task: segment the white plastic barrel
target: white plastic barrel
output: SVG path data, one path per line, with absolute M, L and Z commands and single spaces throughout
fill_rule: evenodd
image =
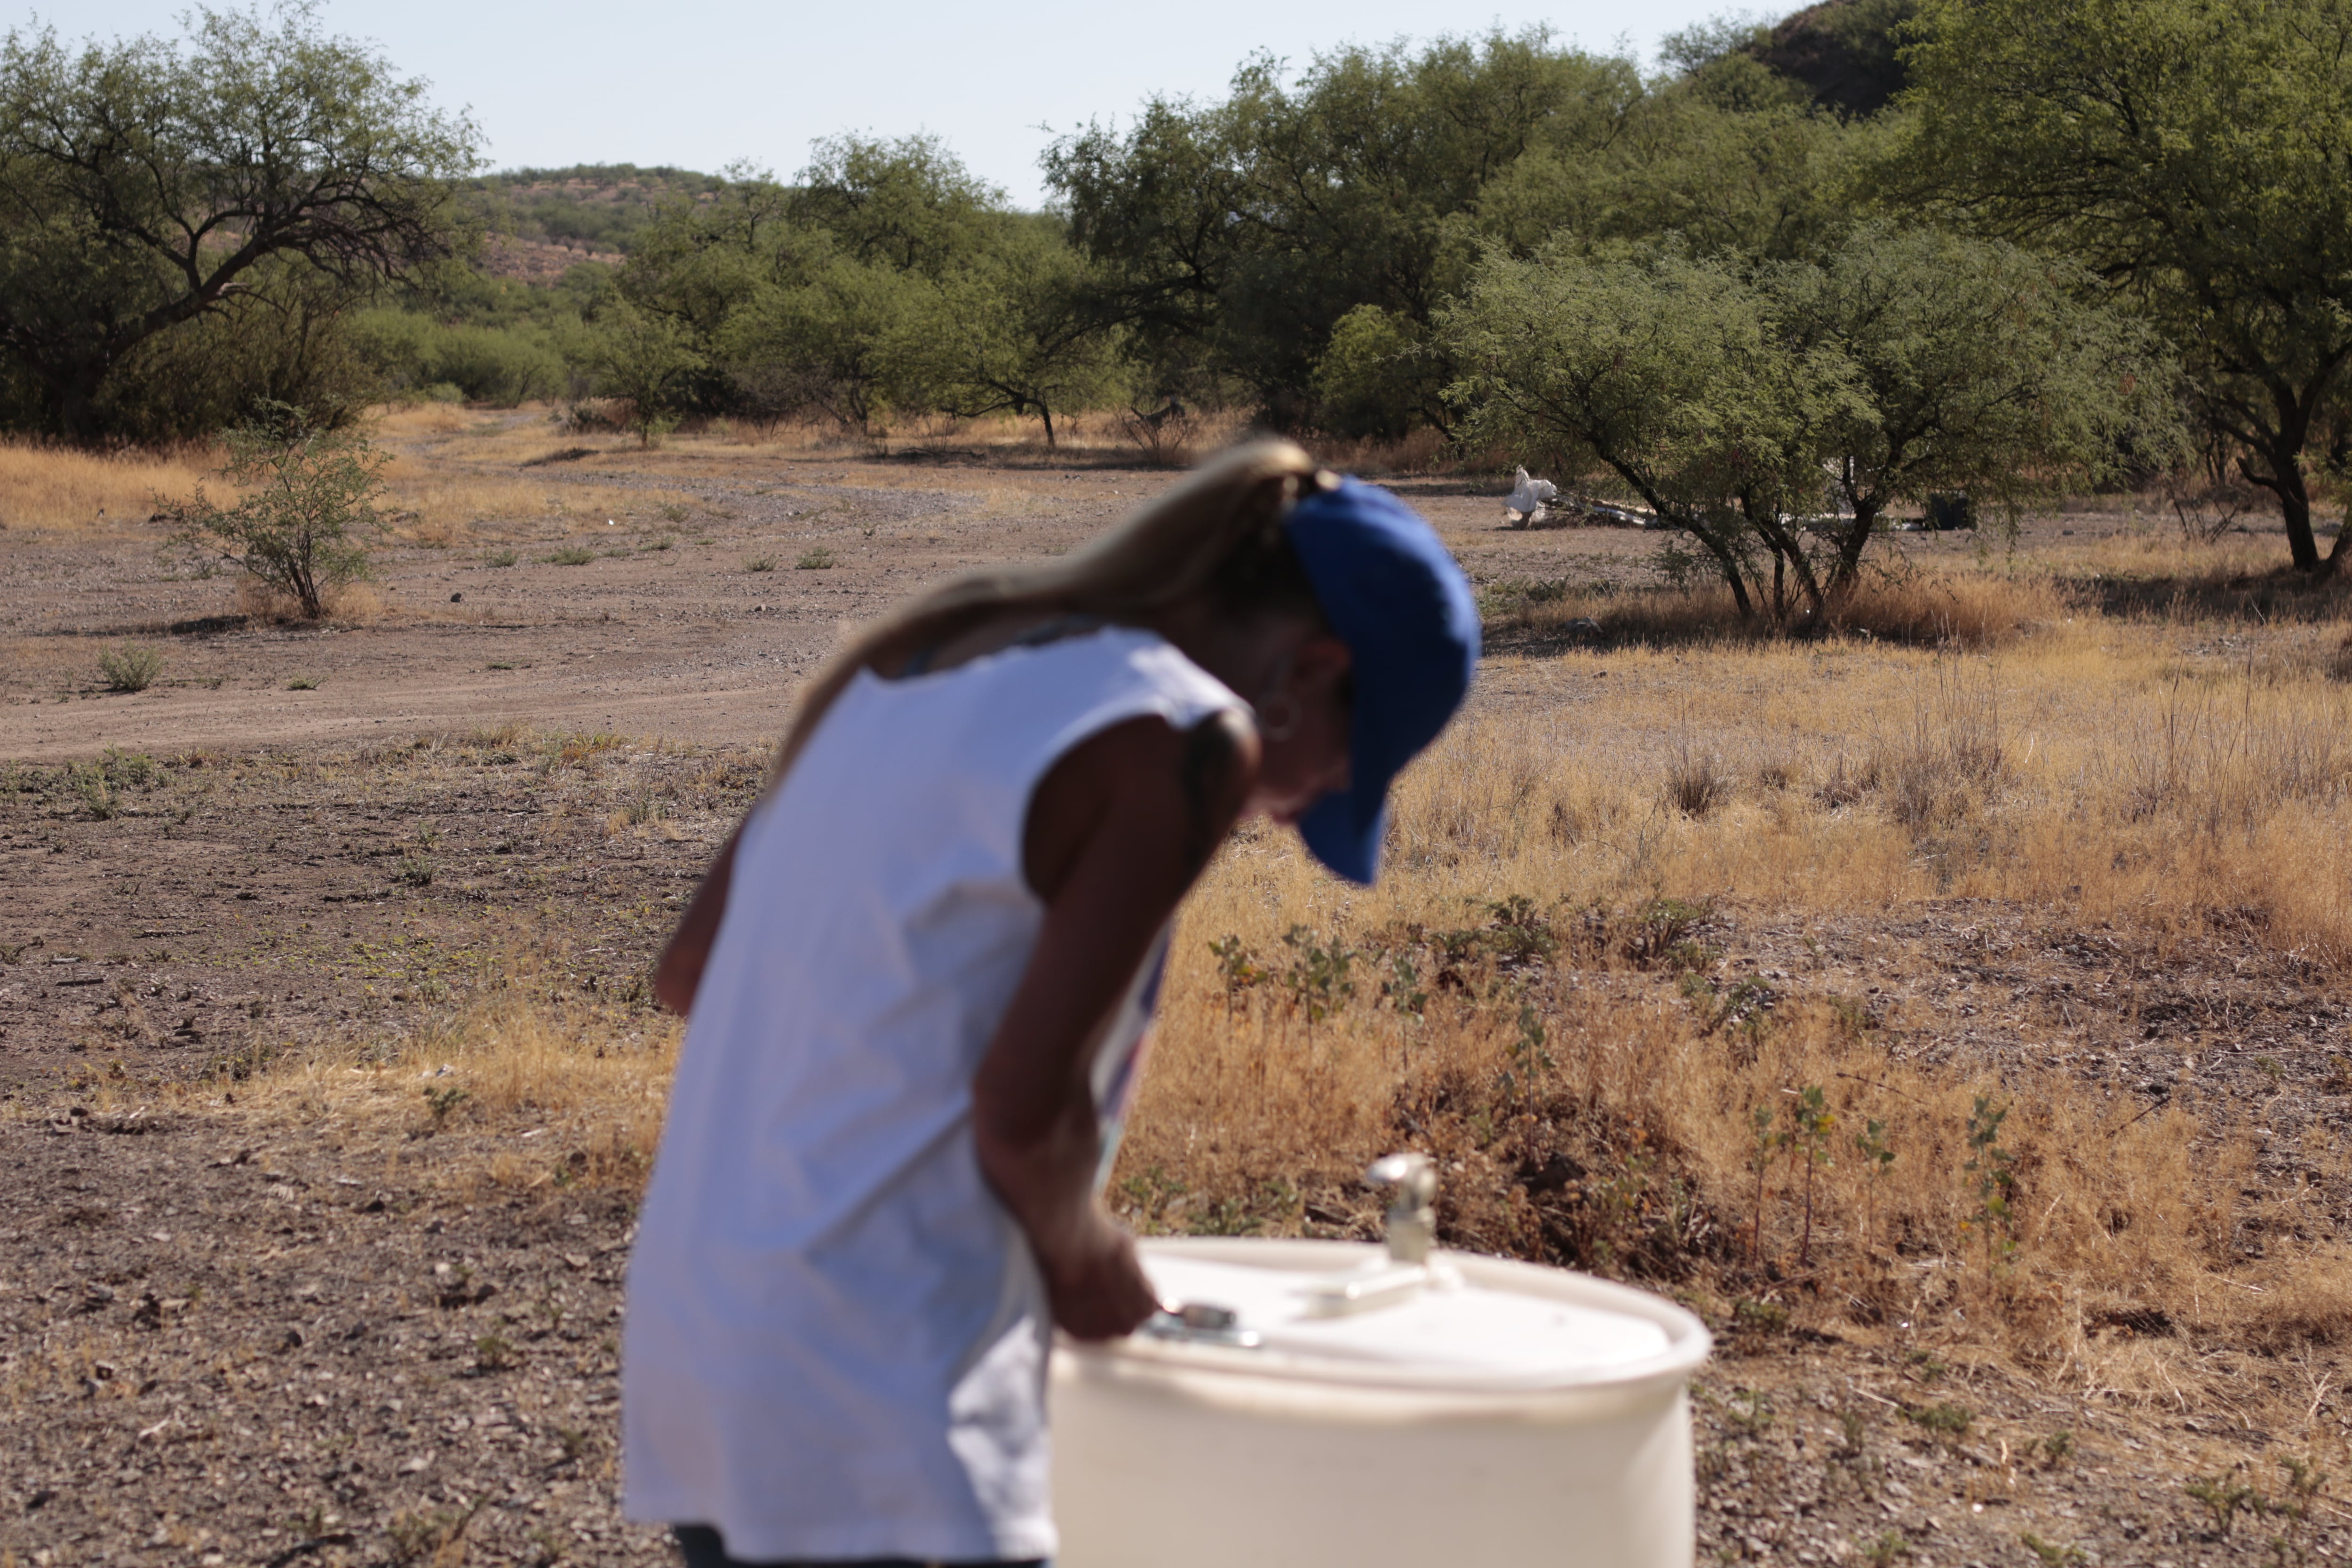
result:
M 1558 1269 L 1399 1245 L 1392 1215 L 1391 1245 L 1246 1239 L 1149 1240 L 1142 1259 L 1163 1300 L 1189 1309 L 1151 1331 L 1097 1347 L 1062 1343 L 1053 1361 L 1051 1394 L 1059 1568 L 1412 1568 L 1545 1564 L 1570 1568 L 1690 1568 L 1694 1549 L 1694 1484 L 1685 1383 L 1709 1349 L 1704 1325 L 1679 1307 L 1643 1292 Z

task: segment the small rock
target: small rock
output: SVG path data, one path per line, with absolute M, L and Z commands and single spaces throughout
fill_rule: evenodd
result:
M 398 1468 L 399 1472 L 404 1474 L 414 1474 L 420 1473 L 429 1468 L 430 1460 L 427 1456 L 416 1456 L 404 1460 Z
M 449 602 L 453 604 L 461 603 L 463 599 L 463 595 L 461 591 L 459 592 L 454 592 L 450 596 Z

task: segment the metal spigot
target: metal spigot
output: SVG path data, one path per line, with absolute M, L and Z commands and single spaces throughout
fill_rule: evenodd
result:
M 1365 1180 L 1371 1184 L 1393 1184 L 1396 1190 L 1386 1216 L 1386 1245 L 1391 1258 L 1397 1263 L 1424 1264 L 1433 1245 L 1435 1224 L 1433 1203 L 1438 1185 L 1435 1166 L 1429 1156 L 1416 1152 L 1398 1152 L 1379 1159 L 1366 1173 Z

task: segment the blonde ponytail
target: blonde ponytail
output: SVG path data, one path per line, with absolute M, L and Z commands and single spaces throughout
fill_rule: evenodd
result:
M 777 752 L 769 787 L 782 779 L 830 706 L 860 668 L 891 666 L 993 619 L 1027 614 L 1088 616 L 1117 623 L 1136 624 L 1203 592 L 1238 551 L 1278 535 L 1282 520 L 1299 497 L 1327 481 L 1303 449 L 1289 441 L 1264 440 L 1239 447 L 1213 458 L 1099 538 L 1059 559 L 1034 565 L 979 572 L 956 578 L 905 604 L 861 631 L 826 663 L 805 689 Z

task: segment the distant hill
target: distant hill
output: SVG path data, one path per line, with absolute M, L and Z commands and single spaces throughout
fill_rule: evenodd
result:
M 543 282 L 560 275 L 566 267 L 584 259 L 616 263 L 625 258 L 635 237 L 664 203 L 677 200 L 707 201 L 726 185 L 723 177 L 666 166 L 646 167 L 624 163 L 507 171 L 469 181 L 466 199 L 482 215 L 490 234 L 484 267 L 494 275 Z
M 1885 106 L 1907 82 L 1893 32 L 1917 12 L 1916 0 L 1822 0 L 1779 21 L 1748 52 L 1776 72 L 1804 85 L 1817 103 L 1854 115 L 1872 115 Z

